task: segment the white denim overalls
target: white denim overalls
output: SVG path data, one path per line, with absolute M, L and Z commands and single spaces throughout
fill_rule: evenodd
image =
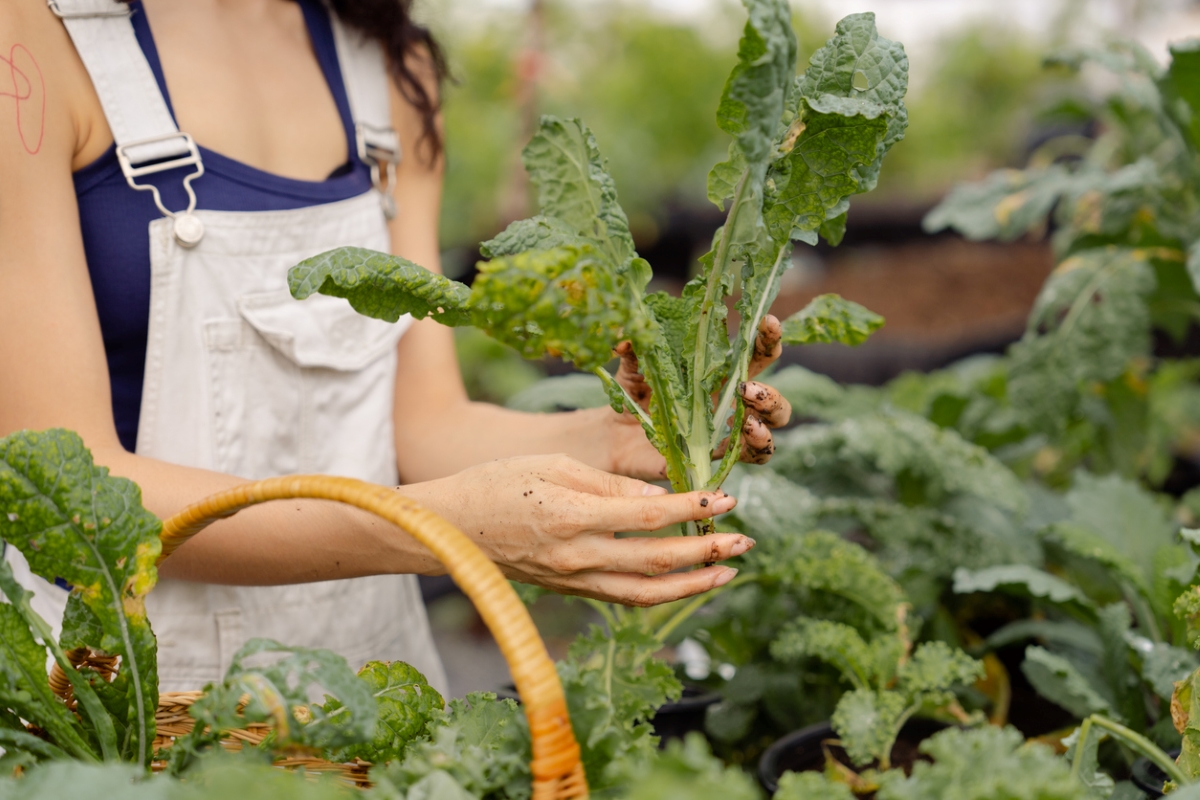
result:
M 391 124 L 385 62 L 380 48 L 343 28 L 331 12 L 339 60 L 357 134 L 359 157 L 371 165 L 377 189 L 347 200 L 292 210 L 257 212 L 225 212 L 197 209 L 192 180 L 204 174 L 200 154 L 190 136 L 178 131 L 133 31 L 126 6 L 113 0 L 49 0 L 50 8 L 62 18 L 92 80 L 113 133 L 122 170 L 134 189 L 145 174 L 191 166 L 186 182 L 191 205 L 185 210 L 165 209 L 152 186 L 163 217 L 151 223 L 151 307 L 143 394 L 136 453 L 150 458 L 256 479 L 294 473 L 336 474 L 393 486 L 397 480 L 392 421 L 397 342 L 412 320 L 393 325 L 359 316 L 344 300 L 317 296 L 298 303 L 286 289 L 286 271 L 299 261 L 336 246 L 353 245 L 387 251 L 390 243 L 386 220 L 396 211 L 378 176 L 381 168 L 393 175 L 400 148 Z M 238 648 L 250 637 L 269 637 L 288 645 L 326 648 L 342 654 L 355 669 L 370 659 L 407 660 L 444 692 L 446 685 L 415 576 L 382 576 L 277 587 L 235 587 L 162 579 L 148 597 L 148 612 L 157 638 L 161 690 L 194 690 L 221 678 Z M 12 547 L 8 556 L 52 623 L 58 624 L 66 592 L 34 577 Z

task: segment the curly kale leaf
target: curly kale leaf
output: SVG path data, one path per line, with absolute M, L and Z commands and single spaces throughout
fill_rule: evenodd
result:
M 875 652 L 854 627 L 843 623 L 826 620 L 800 619 L 787 626 L 770 646 L 771 655 L 777 660 L 791 662 L 810 657 L 817 658 L 832 665 L 857 689 L 864 689 L 885 682 L 895 667 L 894 663 L 878 664 Z
M 121 673 L 113 687 L 123 707 L 117 719 L 127 730 L 124 755 L 138 763 L 147 763 L 152 754 L 158 693 L 156 641 L 145 613 L 144 598 L 157 581 L 155 562 L 160 552 L 160 521 L 142 507 L 140 489 L 130 480 L 110 477 L 107 468 L 97 466 L 78 435 L 61 429 L 39 433 L 19 432 L 0 440 L 0 521 L 0 536 L 23 553 L 33 572 L 50 581 L 61 578 L 73 586 L 79 598 L 78 610 L 88 632 L 103 631 L 101 640 L 80 641 L 80 629 L 69 616 L 64 622 L 62 641 L 86 645 L 121 657 Z
M 983 726 L 969 730 L 951 729 L 940 732 L 921 744 L 921 751 L 933 759 L 933 763 L 917 762 L 908 778 L 901 770 L 888 773 L 878 794 L 879 800 L 991 800 L 995 798 L 1010 800 L 1085 800 L 1089 795 L 1085 787 L 1072 777 L 1069 766 L 1048 747 L 1035 743 L 1027 744 L 1016 729 Z
M 411 665 L 399 661 L 390 663 L 374 661 L 366 664 L 358 673 L 358 678 L 367 684 L 378 706 L 378 721 L 373 738 L 368 742 L 352 745 L 339 751 L 335 760 L 348 760 L 359 758 L 376 764 L 400 759 L 411 744 L 424 738 L 427 724 L 440 717 L 445 703 L 440 694 L 429 685 L 425 677 Z M 322 707 L 328 717 L 338 717 L 344 707 L 342 701 L 330 696 Z
M 595 791 L 622 784 L 627 778 L 630 770 L 653 757 L 657 740 L 648 721 L 659 706 L 681 696 L 682 687 L 670 666 L 652 657 L 662 644 L 636 621 L 607 632 L 595 626 L 572 642 L 567 659 L 559 662 L 558 669 L 566 693 L 572 726 L 582 749 L 582 757 L 590 788 Z
M 984 676 L 984 668 L 981 662 L 941 641 L 930 641 L 918 646 L 910 659 L 901 665 L 897 674 L 899 690 L 914 700 L 926 695 L 936 698 L 934 705 L 943 705 L 954 696 L 948 694 L 953 687 L 970 685 Z
M 766 548 L 760 560 L 749 561 L 758 565 L 761 573 L 778 579 L 792 591 L 800 589 L 834 595 L 849 601 L 866 613 L 881 630 L 896 631 L 905 599 L 902 589 L 882 568 L 877 559 L 862 547 L 827 531 L 812 531 L 794 539 L 794 546 L 787 548 L 786 558 L 775 548 Z
M 861 345 L 876 330 L 884 324 L 884 319 L 859 304 L 846 300 L 834 294 L 825 294 L 813 299 L 805 308 L 784 320 L 782 324 L 783 342 L 789 344 L 838 343 L 853 346 Z
M 341 247 L 310 258 L 291 268 L 288 274 L 289 290 L 295 299 L 302 300 L 316 293 L 347 299 L 355 310 L 369 317 L 394 322 L 407 313 L 419 320 L 430 316 L 449 326 L 472 324 L 468 306 L 469 290 L 465 285 L 431 272 L 401 257 L 357 247 Z
M 832 780 L 823 773 L 808 771 L 803 772 L 785 772 L 780 779 L 777 791 L 772 800 L 855 800 L 855 795 L 846 783 Z
M 295 746 L 331 750 L 373 742 L 379 710 L 370 686 L 355 675 L 343 658 L 332 651 L 289 647 L 267 639 L 259 638 L 249 640 L 235 655 L 222 683 L 208 686 L 206 692 L 189 710 L 196 723 L 192 732 L 175 743 L 170 754 L 176 771 L 189 765 L 196 752 L 218 742 L 227 733 L 244 727 L 249 723 L 269 723 L 273 734 L 264 744 L 271 746 Z M 310 692 L 318 687 L 337 699 L 323 705 L 309 705 Z
M 372 770 L 371 776 L 377 783 L 390 785 L 411 797 L 449 798 L 488 798 L 492 800 L 528 800 L 531 792 L 531 776 L 529 768 L 531 745 L 527 720 L 518 705 L 511 700 L 498 700 L 492 693 L 471 693 L 463 700 L 451 700 L 447 711 L 429 724 L 429 740 L 418 742 L 409 747 L 403 759 Z
M 660 755 L 633 779 L 622 796 L 624 800 L 758 800 L 761 795 L 756 785 L 745 771 L 735 766 L 726 766 L 712 754 L 707 743 L 701 735 L 693 732 L 684 741 L 672 740 Z
M 908 705 L 900 694 L 886 690 L 856 689 L 842 696 L 838 703 L 831 722 L 852 762 L 861 767 L 878 760 L 886 765 L 898 732 L 904 721 Z

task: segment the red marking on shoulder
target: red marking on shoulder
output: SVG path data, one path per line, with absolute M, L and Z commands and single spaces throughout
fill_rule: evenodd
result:
M 0 98 L 11 98 L 14 102 L 16 113 L 16 124 L 22 145 L 28 154 L 37 155 L 42 147 L 45 130 L 46 98 L 44 76 L 32 53 L 23 45 L 18 43 L 11 46 L 7 59 L 0 54 L 0 66 L 8 66 L 11 83 L 11 92 L 0 88 Z

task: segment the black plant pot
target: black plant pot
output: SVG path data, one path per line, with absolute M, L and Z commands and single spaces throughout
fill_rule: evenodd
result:
M 770 796 L 777 791 L 780 778 L 787 771 L 824 771 L 825 757 L 822 742 L 838 738 L 830 723 L 824 722 L 789 734 L 778 740 L 763 753 L 758 765 L 758 775 L 760 782 Z M 902 727 L 892 752 L 893 764 L 902 763 L 901 753 L 912 756 L 919 742 L 950 726 L 937 721 L 925 719 L 912 719 Z M 849 761 L 840 747 L 833 746 L 829 749 L 835 756 L 849 765 Z
M 1165 781 L 1169 779 L 1167 774 L 1151 761 L 1144 757 L 1140 757 L 1134 761 L 1131 770 L 1130 779 L 1138 788 L 1150 798 L 1160 798 L 1164 796 L 1162 789 Z M 1180 750 L 1176 749 L 1167 752 L 1171 757 L 1178 758 Z
M 720 701 L 721 697 L 719 692 L 707 690 L 699 687 L 685 686 L 680 700 L 666 703 L 658 709 L 651 721 L 655 734 L 661 738 L 660 747 L 672 739 L 682 739 L 692 731 L 704 733 L 706 712 L 709 707 Z
M 709 707 L 720 701 L 721 697 L 719 692 L 711 691 L 701 687 L 685 686 L 681 698 L 676 701 L 666 703 L 657 710 L 651 721 L 655 734 L 660 737 L 660 748 L 670 739 L 682 739 L 690 732 L 704 732 L 706 712 Z M 521 702 L 514 686 L 506 685 L 496 690 L 497 696 L 502 699 L 506 698 Z

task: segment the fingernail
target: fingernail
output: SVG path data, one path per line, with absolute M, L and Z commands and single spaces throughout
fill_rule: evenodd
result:
M 744 536 L 731 548 L 731 557 L 740 556 L 755 546 L 756 542 L 755 540 L 749 537 Z
M 738 569 L 729 567 L 721 567 L 724 571 L 714 580 L 713 589 L 724 585 L 731 581 L 738 573 Z
M 728 495 L 713 499 L 709 506 L 714 515 L 726 513 L 734 508 L 736 504 L 736 499 Z
M 643 496 L 657 496 L 667 494 L 668 490 L 663 487 L 653 484 L 645 484 L 642 492 Z

